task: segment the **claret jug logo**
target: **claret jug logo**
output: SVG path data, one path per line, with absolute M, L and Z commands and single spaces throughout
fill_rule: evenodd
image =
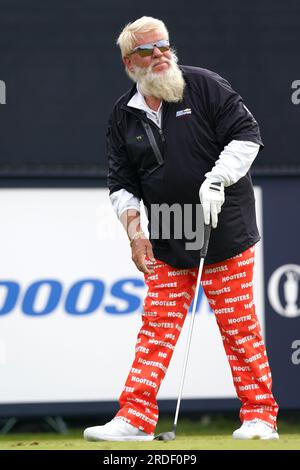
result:
M 269 301 L 273 309 L 280 315 L 290 318 L 296 317 L 300 315 L 300 300 L 299 296 L 300 292 L 299 286 L 300 278 L 300 265 L 288 264 L 280 267 L 274 271 L 269 281 L 268 290 L 268 295 Z

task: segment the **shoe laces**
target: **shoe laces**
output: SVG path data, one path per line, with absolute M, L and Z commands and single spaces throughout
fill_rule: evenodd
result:
M 243 423 L 244 427 L 253 427 L 257 425 L 258 423 L 259 425 L 259 420 L 258 422 L 255 418 L 254 420 L 248 420 Z
M 246 421 L 243 423 L 245 427 L 252 428 L 258 425 L 267 429 L 272 427 L 267 425 L 268 424 L 263 423 L 260 421 L 256 419 L 254 419 L 252 420 Z

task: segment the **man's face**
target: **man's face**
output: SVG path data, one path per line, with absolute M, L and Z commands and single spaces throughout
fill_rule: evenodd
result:
M 155 47 L 151 56 L 141 57 L 137 52 L 123 58 L 125 64 L 130 72 L 133 72 L 135 66 L 146 69 L 151 68 L 152 72 L 157 73 L 162 73 L 169 69 L 172 55 L 170 50 L 162 52 L 156 47 Z M 158 31 L 153 32 L 145 33 L 137 36 L 137 41 L 135 45 L 134 43 L 134 48 L 139 46 L 143 44 L 155 43 L 162 39 L 168 39 L 162 32 Z
M 185 82 L 181 71 L 177 63 L 178 59 L 174 51 L 166 50 L 161 51 L 157 46 L 151 49 L 151 55 L 142 57 L 137 51 L 123 58 L 126 68 L 127 73 L 131 79 L 139 85 L 139 91 L 146 97 L 151 97 L 168 102 L 178 102 L 182 100 L 185 86 Z M 157 30 L 150 33 L 145 33 L 138 36 L 133 48 L 148 44 L 156 44 L 162 40 L 167 40 L 166 33 Z M 159 46 L 167 46 L 165 44 Z

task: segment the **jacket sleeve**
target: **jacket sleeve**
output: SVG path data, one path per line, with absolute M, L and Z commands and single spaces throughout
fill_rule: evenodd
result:
M 110 195 L 116 191 L 124 189 L 138 198 L 141 199 L 141 194 L 138 175 L 135 169 L 129 159 L 124 137 L 122 134 L 124 133 L 124 127 L 121 122 L 119 122 L 115 115 L 114 110 L 109 120 L 108 128 L 106 136 L 106 146 L 108 162 L 108 175 L 107 179 Z
M 210 114 L 215 126 L 216 135 L 219 143 L 223 148 L 233 140 L 248 141 L 256 143 L 263 147 L 259 126 L 252 114 L 244 104 L 240 95 L 232 89 L 231 85 L 224 79 L 217 74 L 212 73 L 207 84 L 209 91 L 209 102 Z

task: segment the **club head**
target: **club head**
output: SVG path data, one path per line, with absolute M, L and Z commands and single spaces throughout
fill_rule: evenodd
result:
M 161 433 L 154 438 L 155 440 L 168 441 L 175 440 L 176 436 L 174 431 L 170 431 L 172 432 L 165 432 Z

